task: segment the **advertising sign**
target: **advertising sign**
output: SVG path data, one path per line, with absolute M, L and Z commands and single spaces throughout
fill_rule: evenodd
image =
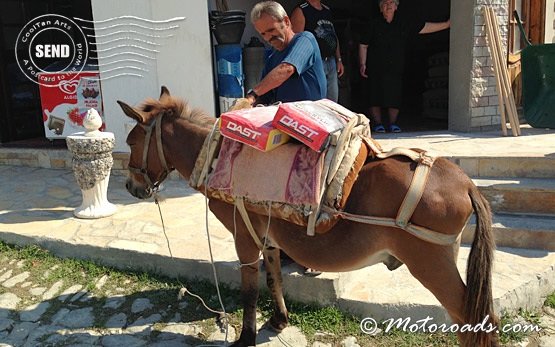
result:
M 83 119 L 86 114 L 88 109 L 93 108 L 97 110 L 99 114 L 103 119 L 101 130 L 105 129 L 105 124 L 103 114 L 102 97 L 100 85 L 99 74 L 97 71 L 84 71 L 76 73 L 39 73 L 39 80 L 41 81 L 40 88 L 40 93 L 45 133 L 45 136 L 50 139 L 59 139 L 64 138 L 68 135 L 85 130 L 83 127 Z

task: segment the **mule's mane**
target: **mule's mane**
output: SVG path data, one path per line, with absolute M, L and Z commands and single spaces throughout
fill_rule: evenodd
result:
M 168 117 L 185 119 L 203 128 L 210 128 L 213 126 L 215 119 L 207 114 L 202 110 L 198 108 L 191 109 L 191 108 L 187 102 L 180 98 L 170 96 L 166 96 L 158 100 L 150 98 L 146 100 L 140 107 L 141 111 L 149 113 L 154 116 L 157 116 L 163 113 Z

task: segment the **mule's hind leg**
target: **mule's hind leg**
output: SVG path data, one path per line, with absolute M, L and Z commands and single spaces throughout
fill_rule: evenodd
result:
M 264 252 L 264 259 L 267 276 L 267 285 L 271 293 L 274 304 L 274 312 L 271 318 L 266 322 L 265 326 L 279 333 L 288 325 L 288 314 L 283 295 L 282 278 L 280 259 L 280 249 L 273 247 L 268 247 Z
M 411 274 L 436 297 L 449 314 L 453 322 L 459 324 L 464 324 L 464 300 L 465 287 L 456 265 L 456 261 L 455 256 L 458 252 L 458 247 L 441 246 L 430 244 L 420 240 L 412 239 L 412 241 L 406 240 L 395 250 L 396 255 L 402 262 L 406 264 Z M 463 337 L 459 335 L 459 340 Z

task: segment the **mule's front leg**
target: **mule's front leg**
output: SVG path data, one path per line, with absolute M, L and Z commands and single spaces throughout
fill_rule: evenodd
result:
M 269 247 L 264 252 L 264 259 L 267 276 L 267 285 L 271 293 L 274 304 L 274 313 L 268 322 L 266 322 L 265 326 L 279 333 L 288 325 L 288 314 L 283 295 L 282 278 L 280 259 L 280 249 L 273 247 Z
M 245 265 L 241 267 L 241 296 L 243 307 L 243 324 L 240 337 L 231 347 L 240 347 L 255 346 L 256 340 L 256 306 L 259 293 L 258 280 L 258 267 L 259 261 L 252 265 Z

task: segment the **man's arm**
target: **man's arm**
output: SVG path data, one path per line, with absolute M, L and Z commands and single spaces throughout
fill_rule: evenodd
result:
M 359 71 L 361 76 L 365 78 L 367 78 L 368 77 L 366 73 L 366 67 L 367 53 L 368 45 L 360 44 L 359 45 L 359 65 L 360 69 Z
M 305 18 L 301 8 L 297 6 L 293 11 L 290 17 L 291 22 L 292 26 L 292 29 L 296 34 L 305 30 Z
M 444 22 L 426 22 L 419 34 L 425 34 L 432 33 L 444 30 L 450 28 L 450 19 Z
M 341 77 L 343 75 L 344 71 L 344 67 L 341 56 L 340 49 L 339 40 L 336 35 L 337 48 L 335 53 L 338 76 L 339 77 Z
M 292 65 L 288 63 L 281 63 L 273 69 L 252 89 L 256 95 L 260 96 L 265 94 L 271 90 L 278 87 L 282 84 L 288 79 L 296 72 L 296 68 Z M 257 100 L 254 95 L 251 94 L 246 96 L 252 104 Z

